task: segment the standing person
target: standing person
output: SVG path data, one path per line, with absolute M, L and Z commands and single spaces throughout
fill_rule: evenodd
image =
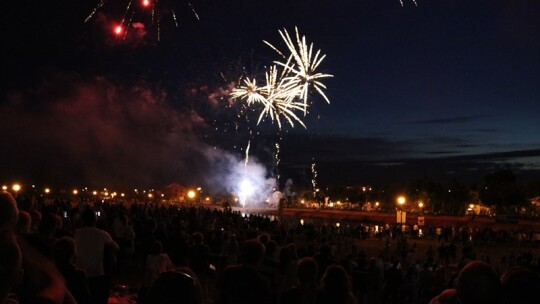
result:
M 163 252 L 163 248 L 161 242 L 156 240 L 153 244 L 151 250 L 150 254 L 147 256 L 145 270 L 145 286 L 149 288 L 159 276 L 161 273 L 175 269 L 174 266 L 169 257 L 168 254 Z
M 107 246 L 115 252 L 118 252 L 119 246 L 111 237 L 107 232 L 96 228 L 96 214 L 92 208 L 88 207 L 81 213 L 80 220 L 83 227 L 75 230 L 74 237 L 77 247 L 77 254 L 76 265 L 80 268 L 86 271 L 90 290 L 92 303 L 97 304 L 106 304 L 108 300 L 110 286 L 109 279 L 105 274 L 104 267 L 104 254 Z
M 88 282 L 86 274 L 83 270 L 77 268 L 74 263 L 76 252 L 76 248 L 75 241 L 69 237 L 62 237 L 53 244 L 52 253 L 56 266 L 65 279 L 66 287 L 76 300 L 78 304 L 90 304 L 90 293 L 88 287 Z
M 0 303 L 18 303 L 16 300 L 8 299 L 9 293 L 14 292 L 19 299 L 23 297 L 31 303 L 75 303 L 70 293 L 66 291 L 63 279 L 54 266 L 31 246 L 28 243 L 24 238 L 16 238 L 13 229 L 17 222 L 19 212 L 15 198 L 9 192 L 0 192 Z M 25 264 L 25 273 L 22 272 L 23 261 Z M 32 277 L 28 280 L 22 279 L 23 276 Z M 13 286 L 20 280 L 18 286 Z

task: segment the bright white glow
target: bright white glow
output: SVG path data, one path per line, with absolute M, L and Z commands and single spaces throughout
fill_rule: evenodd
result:
M 245 179 L 241 181 L 240 186 L 240 190 L 239 194 L 240 202 L 241 203 L 243 207 L 245 207 L 247 199 L 254 193 L 255 189 L 253 185 L 249 180 Z

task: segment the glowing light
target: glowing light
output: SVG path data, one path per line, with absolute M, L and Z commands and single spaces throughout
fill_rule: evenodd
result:
M 71 192 L 75 195 L 79 194 L 78 193 L 78 190 L 76 189 L 75 189 Z
M 50 193 L 50 189 L 49 188 L 45 188 L 44 191 L 44 193 L 49 194 Z
M 419 208 L 423 208 L 424 207 L 424 203 L 423 202 L 419 202 L 418 204 Z
M 208 203 L 210 201 L 210 197 L 206 197 L 205 199 Z
M 304 223 L 304 219 L 300 219 L 300 224 L 303 225 L 304 225 L 305 221 Z
M 117 36 L 121 35 L 124 31 L 124 29 L 122 25 L 118 25 L 114 27 L 114 32 Z
M 152 193 L 148 193 L 148 198 L 153 198 L 153 194 Z
M 12 190 L 16 192 L 20 191 L 21 189 L 21 185 L 17 183 L 16 183 L 12 185 Z
M 405 204 L 406 200 L 407 199 L 403 196 L 399 196 L 397 199 L 397 203 L 401 206 L 403 206 Z
M 97 195 L 97 191 L 93 191 L 92 193 L 93 195 Z
M 126 195 L 123 193 L 121 193 L 121 197 L 124 197 Z
M 142 2 L 142 6 L 147 7 L 149 7 L 151 3 L 150 0 L 143 0 Z
M 338 222 L 335 224 L 338 229 L 340 227 L 340 223 Z
M 196 196 L 196 192 L 193 190 L 189 190 L 187 193 L 188 198 L 190 199 L 194 199 Z
M 2 190 L 6 191 L 8 188 L 8 186 L 7 185 L 3 185 L 2 188 Z
M 240 202 L 244 207 L 249 196 L 250 196 L 254 193 L 255 189 L 251 182 L 249 180 L 245 179 L 241 181 L 240 186 L 240 193 L 239 191 Z

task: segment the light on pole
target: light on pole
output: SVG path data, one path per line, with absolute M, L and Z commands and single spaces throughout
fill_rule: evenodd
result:
M 404 210 L 403 209 L 404 204 L 406 203 L 406 199 L 405 196 L 399 196 L 396 201 L 397 201 L 398 207 L 396 210 L 397 219 L 397 223 L 404 224 L 406 223 L 406 211 Z

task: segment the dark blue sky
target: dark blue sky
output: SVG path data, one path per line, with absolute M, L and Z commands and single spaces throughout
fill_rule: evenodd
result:
M 234 118 L 223 102 L 211 103 L 208 97 L 237 79 L 242 70 L 254 76 L 277 57 L 261 40 L 279 43 L 278 29 L 296 27 L 328 55 L 320 69 L 336 76 L 326 82 L 331 104 L 316 98 L 306 121 L 308 130 L 284 129 L 282 147 L 282 173 L 296 178 L 307 171 L 314 158 L 318 164 L 321 183 L 378 184 L 408 181 L 426 175 L 439 179 L 461 179 L 478 182 L 487 172 L 509 167 L 524 177 L 539 176 L 540 166 L 540 2 L 528 0 L 460 0 L 418 0 L 418 6 L 407 0 L 403 9 L 397 0 L 348 1 L 342 0 L 191 1 L 201 19 L 197 21 L 183 0 L 176 5 L 181 28 L 174 28 L 170 14 L 163 13 L 159 44 L 154 42 L 156 31 L 147 24 L 145 38 L 120 41 L 111 36 L 112 22 L 122 14 L 110 1 L 89 23 L 83 21 L 97 1 L 20 1 L 1 4 L 4 35 L 2 64 L 6 80 L 2 86 L 1 114 L 8 118 L 1 124 L 10 146 L 2 151 L 2 179 L 54 180 L 87 182 L 91 179 L 153 184 L 187 180 L 186 172 L 208 169 L 208 165 L 195 165 L 203 146 L 217 146 L 241 156 L 248 137 L 245 131 L 231 131 Z M 250 128 L 266 133 L 253 138 L 253 154 L 262 160 L 271 159 L 274 134 L 267 131 L 275 126 L 266 122 Z M 149 154 L 159 160 L 148 162 Z

